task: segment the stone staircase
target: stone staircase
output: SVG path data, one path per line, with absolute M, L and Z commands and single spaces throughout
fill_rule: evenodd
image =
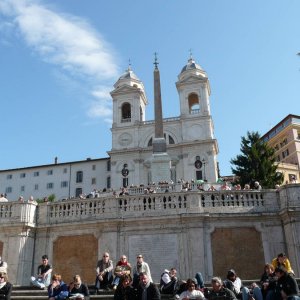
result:
M 47 290 L 38 289 L 38 288 L 30 286 L 13 286 L 12 297 L 11 295 L 11 300 L 48 300 L 47 291 Z M 114 295 L 113 291 L 101 291 L 101 294 L 97 295 L 95 291 L 94 286 L 89 286 L 90 295 L 90 299 L 93 300 L 113 300 L 114 296 Z M 168 300 L 175 299 L 170 295 L 162 295 L 162 299 L 164 300 Z
M 48 300 L 47 291 L 48 290 L 42 290 L 32 286 L 13 286 L 12 297 L 11 295 L 11 300 Z M 113 291 L 108 291 L 102 290 L 100 295 L 96 295 L 95 287 L 92 285 L 88 287 L 91 295 L 90 294 L 90 299 L 93 300 L 113 300 L 114 296 L 114 295 Z M 171 295 L 161 295 L 161 299 L 164 300 L 172 300 L 175 298 Z M 249 286 L 253 281 L 259 282 L 259 280 L 243 280 L 243 285 L 245 286 Z M 296 278 L 296 280 L 298 284 L 300 290 L 300 278 Z M 210 283 L 206 283 L 205 285 L 206 287 L 210 287 Z

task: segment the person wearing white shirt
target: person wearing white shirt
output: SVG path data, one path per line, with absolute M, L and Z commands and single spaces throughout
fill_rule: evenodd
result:
M 186 285 L 187 286 L 187 290 L 181 293 L 179 297 L 179 300 L 199 299 L 203 300 L 205 299 L 204 294 L 200 291 L 195 289 L 197 284 L 194 280 L 190 279 L 188 279 Z

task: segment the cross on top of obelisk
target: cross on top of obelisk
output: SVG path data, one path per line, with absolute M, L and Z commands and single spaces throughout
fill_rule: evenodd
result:
M 159 61 L 158 63 L 157 54 L 159 53 L 155 52 L 154 55 L 155 59 L 154 63 L 155 67 L 156 70 L 158 67 Z

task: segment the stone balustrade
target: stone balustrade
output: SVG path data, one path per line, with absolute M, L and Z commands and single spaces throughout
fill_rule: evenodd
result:
M 37 206 L 35 204 L 14 202 L 1 203 L 0 208 L 0 224 L 13 223 L 25 223 L 30 226 L 56 224 L 60 223 L 89 221 L 135 217 L 172 215 L 197 213 L 200 214 L 228 214 L 279 213 L 282 209 L 287 209 L 291 210 L 300 208 L 300 184 L 293 187 L 283 189 L 279 192 L 272 190 L 263 190 L 259 191 L 253 190 L 231 191 L 197 191 L 196 189 L 185 191 L 176 191 L 176 186 L 164 186 L 159 192 L 147 194 L 143 194 L 144 189 L 141 187 L 128 190 L 131 194 L 117 197 L 110 195 L 105 197 L 82 199 L 72 199 L 65 201 L 61 201 L 50 203 L 43 203 Z
M 36 224 L 36 215 L 37 211 L 36 209 L 37 205 L 35 204 L 28 203 L 12 202 L 1 202 L 0 205 L 0 225 L 8 223 L 9 224 L 24 224 L 28 226 L 34 227 Z

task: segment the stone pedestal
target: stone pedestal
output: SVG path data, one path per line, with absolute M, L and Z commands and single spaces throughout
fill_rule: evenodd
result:
M 156 183 L 164 181 L 170 182 L 171 178 L 171 174 L 170 170 L 171 166 L 171 160 L 168 154 L 166 153 L 153 153 L 151 159 L 151 180 Z

